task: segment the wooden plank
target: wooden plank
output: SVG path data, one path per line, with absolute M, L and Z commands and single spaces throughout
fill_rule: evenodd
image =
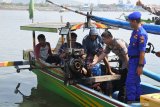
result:
M 118 80 L 122 77 L 121 76 L 117 74 L 115 75 L 110 75 L 98 76 L 90 77 L 86 79 L 85 79 L 87 83 L 93 83 L 100 82 L 109 81 Z

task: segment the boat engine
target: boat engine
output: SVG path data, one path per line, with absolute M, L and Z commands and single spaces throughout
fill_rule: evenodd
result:
M 76 83 L 78 79 L 81 79 L 82 78 L 82 74 L 81 72 L 83 67 L 83 63 L 82 58 L 81 58 L 84 52 L 82 49 L 72 49 L 70 48 L 66 51 L 67 55 L 67 61 L 66 59 L 64 67 L 65 77 L 64 84 L 66 85 L 67 83 L 72 84 Z

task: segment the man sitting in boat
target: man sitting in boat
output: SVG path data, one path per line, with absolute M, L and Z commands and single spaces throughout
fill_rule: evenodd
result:
M 99 35 L 97 29 L 94 27 L 93 26 L 90 30 L 89 35 L 86 35 L 84 38 L 82 42 L 84 50 L 85 50 L 86 56 L 85 63 L 85 67 L 88 68 L 88 66 L 91 62 L 92 63 L 93 60 L 95 55 L 99 55 L 103 50 L 103 44 L 102 39 Z
M 73 32 L 71 34 L 71 46 L 72 48 L 83 49 L 83 47 L 80 43 L 76 42 L 77 38 L 77 34 Z M 65 43 L 62 45 L 61 46 L 58 53 L 60 57 L 62 60 L 62 62 L 65 58 L 66 60 L 66 50 L 68 46 L 67 47 L 67 43 Z
M 41 60 L 39 59 L 46 61 L 48 63 L 53 64 L 51 63 L 58 64 L 59 64 L 61 60 L 60 59 L 57 55 L 52 55 L 50 44 L 49 42 L 46 42 L 46 39 L 44 35 L 43 34 L 39 34 L 37 38 L 39 43 L 35 46 L 35 52 L 34 50 L 35 54 L 35 58 L 38 60 Z
M 92 64 L 90 64 L 91 69 L 93 67 L 107 56 L 108 58 L 108 55 L 111 51 L 117 55 L 122 63 L 122 66 L 120 70 L 119 69 L 120 76 L 121 74 L 120 84 L 115 84 L 118 85 L 119 85 L 119 91 L 118 98 L 119 100 L 124 102 L 125 100 L 125 83 L 127 75 L 128 70 L 127 66 L 128 68 L 128 58 L 129 60 L 128 56 L 127 51 L 128 53 L 128 45 L 125 41 L 120 39 L 114 38 L 113 37 L 111 33 L 112 32 L 107 31 L 103 32 L 101 36 L 103 41 L 106 45 L 105 49 L 99 57 L 95 60 L 94 60 Z M 107 60 L 107 65 L 106 63 L 107 69 L 112 73 L 111 68 L 109 64 Z M 113 85 L 115 85 L 114 83 Z M 114 89 L 113 90 L 114 92 Z

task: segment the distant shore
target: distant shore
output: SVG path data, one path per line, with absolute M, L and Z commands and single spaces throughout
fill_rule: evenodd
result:
M 27 4 L 12 4 L 0 3 L 0 10 L 28 10 L 29 9 L 29 5 Z M 56 10 L 61 8 L 57 7 L 52 7 L 48 5 L 39 4 L 35 4 L 35 9 L 37 10 L 46 11 L 50 11 L 48 10 L 52 11 L 56 11 Z
M 144 11 L 143 9 L 131 8 L 126 9 L 118 7 L 119 6 L 113 5 L 109 5 L 106 7 L 101 8 L 103 7 L 94 7 L 93 10 L 96 11 L 121 11 L 126 12 L 138 10 L 139 11 Z M 14 4 L 0 3 L 0 10 L 28 10 L 29 8 L 28 4 Z M 35 9 L 41 11 L 57 11 L 62 12 L 65 10 L 62 10 L 62 8 L 56 6 L 52 6 L 48 4 L 35 4 Z M 88 8 L 83 8 L 79 6 L 70 6 L 69 9 L 70 7 L 72 8 L 79 11 L 90 11 L 90 9 Z

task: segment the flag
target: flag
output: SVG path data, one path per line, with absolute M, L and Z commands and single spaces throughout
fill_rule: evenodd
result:
M 32 19 L 33 19 L 34 15 L 34 0 L 30 0 L 29 7 L 29 18 Z

